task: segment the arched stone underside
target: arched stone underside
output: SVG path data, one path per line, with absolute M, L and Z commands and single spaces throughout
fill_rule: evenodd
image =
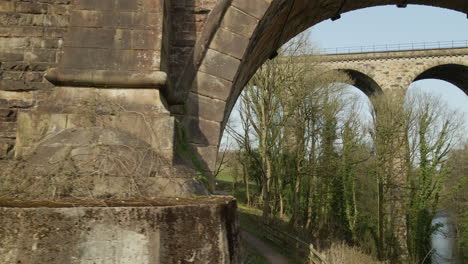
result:
M 446 81 L 460 88 L 464 93 L 468 95 L 468 65 L 447 64 L 445 65 L 441 65 L 433 67 L 423 72 L 416 77 L 415 81 L 426 79 L 437 79 Z
M 369 97 L 377 93 L 381 93 L 382 89 L 376 81 L 375 81 L 367 75 L 361 72 L 355 70 L 349 69 L 342 69 L 341 71 L 345 72 L 352 80 L 352 85 L 359 89 L 360 90 Z
M 239 95 L 247 82 L 268 57 L 284 43 L 306 29 L 320 22 L 340 14 L 354 10 L 376 6 L 388 5 L 415 4 L 446 8 L 468 14 L 468 7 L 465 0 L 357 0 L 350 1 L 332 0 L 224 0 L 219 1 L 216 8 L 217 12 L 212 12 L 201 36 L 195 45 L 193 57 L 188 63 L 178 82 L 177 88 L 169 93 L 169 103 L 176 104 L 185 103 L 186 107 L 182 119 L 182 123 L 189 133 L 187 137 L 190 144 L 196 148 L 208 171 L 214 171 L 217 150 L 222 130 Z M 408 77 L 396 86 L 407 86 L 415 79 Z

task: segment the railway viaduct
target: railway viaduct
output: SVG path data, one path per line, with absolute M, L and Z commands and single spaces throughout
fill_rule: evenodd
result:
M 329 69 L 345 71 L 354 80 L 354 85 L 367 95 L 371 95 L 376 92 L 382 92 L 394 89 L 402 89 L 406 90 L 412 82 L 424 79 L 437 79 L 446 81 L 458 87 L 466 94 L 468 94 L 468 48 L 449 48 L 445 49 L 409 50 L 344 54 L 322 55 L 321 65 Z
M 39 174 L 57 177 L 48 181 L 69 184 L 61 196 L 76 197 L 82 194 L 69 178 L 57 180 L 64 176 L 57 172 L 56 164 L 72 163 L 75 175 L 83 176 L 86 193 L 92 197 L 116 197 L 134 200 L 143 197 L 189 197 L 194 194 L 205 195 L 207 191 L 199 179 L 199 175 L 209 175 L 213 170 L 222 129 L 240 92 L 259 66 L 285 42 L 309 27 L 329 18 L 337 19 L 344 12 L 375 6 L 388 5 L 404 7 L 410 3 L 445 8 L 468 14 L 468 6 L 465 0 L 217 0 L 35 0 L 0 0 L 0 157 L 3 161 L 22 160 L 23 177 L 40 181 Z M 329 67 L 348 71 L 362 90 L 366 92 L 404 87 L 416 79 L 437 78 L 454 83 L 467 93 L 467 48 L 456 49 L 329 56 Z M 207 218 L 213 219 L 218 243 L 202 249 L 192 245 L 181 250 L 178 257 L 199 263 L 237 263 L 236 234 L 230 218 L 223 217 L 232 210 L 232 206 L 224 210 L 208 209 Z M 168 236 L 158 238 L 166 247 L 156 252 L 145 253 L 140 263 L 169 263 L 153 256 L 168 254 L 185 243 L 180 235 L 180 244 L 171 244 L 170 234 L 186 231 L 175 228 Z M 34 252 L 12 246 L 11 251 L 0 251 L 0 262 L 9 263 L 23 256 L 34 260 Z M 23 200 L 45 199 L 49 198 L 35 185 L 25 189 Z M 15 219 L 23 206 L 9 204 L 1 219 Z M 95 251 L 85 251 L 98 262 L 106 258 Z M 30 213 L 31 229 L 23 230 L 25 235 L 33 229 L 36 215 Z M 84 263 L 70 260 L 65 255 L 59 263 Z M 154 243 L 144 231 L 142 243 Z M 98 233 L 109 234 L 113 229 L 101 228 Z M 184 218 L 195 227 L 197 219 Z M 49 254 L 45 245 L 42 256 Z M 135 178 L 142 181 L 135 185 Z M 71 213 L 62 213 L 73 218 Z M 135 159 L 121 161 L 127 157 Z

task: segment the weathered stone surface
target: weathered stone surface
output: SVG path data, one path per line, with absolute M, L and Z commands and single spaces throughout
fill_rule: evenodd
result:
M 220 29 L 215 36 L 212 42 L 212 48 L 219 51 L 221 50 L 227 54 L 241 60 L 248 45 L 248 39 L 242 36 L 236 34 L 228 30 Z
M 160 264 L 187 263 L 226 264 L 240 264 L 239 233 L 236 215 L 236 202 L 228 197 L 167 200 L 146 200 L 139 202 L 101 202 L 88 203 L 81 201 L 60 203 L 56 202 L 52 203 L 40 202 L 33 203 L 0 201 L 0 263 L 22 263 L 79 264 L 85 263 Z
M 220 131 L 221 127 L 219 122 L 208 121 L 194 117 L 187 116 L 182 120 L 182 124 L 187 134 L 187 138 L 188 142 L 193 143 L 205 145 L 214 145 L 214 146 L 218 145 L 220 138 Z
M 223 79 L 218 77 L 201 72 L 198 72 L 194 83 L 194 87 L 192 87 L 192 91 L 205 96 L 211 97 L 225 101 L 227 100 L 230 94 L 230 89 L 232 82 Z
M 17 114 L 17 110 L 13 109 L 1 109 L 0 107 L 0 122 L 15 122 L 16 120 Z
M 186 115 L 196 116 L 206 120 L 210 120 L 220 122 L 222 122 L 224 117 L 225 102 L 220 100 L 207 97 L 195 94 L 196 93 L 191 93 L 186 103 L 187 109 Z
M 258 19 L 255 18 L 242 12 L 236 8 L 231 7 L 228 10 L 222 22 L 221 27 L 229 30 L 245 37 L 248 38 L 252 35 L 258 23 Z
M 201 169 L 207 172 L 214 172 L 216 169 L 216 163 L 218 152 L 218 147 L 216 146 L 209 146 L 193 144 L 192 146 L 194 153 L 196 153 L 200 161 Z
M 0 138 L 15 138 L 16 136 L 16 123 L 14 122 L 0 122 Z
M 46 0 L 30 1 L 8 0 L 0 2 L 0 108 L 7 109 L 14 111 L 27 109 L 35 106 L 37 102 L 44 98 L 53 86 L 42 77 L 47 69 L 56 65 L 68 23 L 68 18 L 71 0 Z M 13 140 L 16 136 L 15 128 L 16 124 L 9 123 L 7 132 L 2 122 L 16 122 L 16 114 L 9 115 L 0 117 L 0 141 L 4 141 L 6 137 Z M 13 149 L 13 145 L 10 140 L 2 149 Z
M 237 0 L 233 0 L 232 5 L 233 6 L 244 12 L 253 16 L 258 19 L 261 19 L 270 5 L 272 1 L 273 0 L 263 0 L 253 1 Z
M 0 160 L 11 158 L 14 144 L 14 140 L 9 139 L 5 138 L 0 138 Z M 3 165 L 1 164 L 0 164 L 1 167 Z
M 42 140 L 34 145 L 33 151 L 23 155 L 23 159 L 14 171 L 4 171 L 0 177 L 7 178 L 12 177 L 8 186 L 3 186 L 2 191 L 8 193 L 7 187 L 15 191 L 15 195 L 29 199 L 47 199 L 54 196 L 59 197 L 78 197 L 82 198 L 99 197 L 111 197 L 123 199 L 135 199 L 143 197 L 186 197 L 194 195 L 207 195 L 206 191 L 201 183 L 193 179 L 195 172 L 176 165 L 158 153 L 151 145 L 124 131 L 114 128 L 90 127 L 92 128 L 76 128 L 62 129 L 55 133 L 49 134 Z M 13 178 L 20 177 L 19 181 Z
M 211 49 L 207 53 L 204 61 L 200 67 L 200 71 L 213 75 L 218 76 L 224 79 L 229 81 L 233 81 L 238 69 L 240 63 L 239 59 L 230 56 Z
M 46 137 L 70 128 L 81 127 L 89 127 L 116 128 L 129 133 L 147 143 L 163 157 L 169 160 L 173 159 L 174 130 L 174 118 L 167 115 L 157 114 L 149 115 L 149 114 L 134 112 L 118 112 L 106 114 L 98 114 L 84 110 L 82 113 L 56 114 L 42 112 L 25 112 L 18 115 L 17 157 L 27 155 L 35 150 L 35 144 Z

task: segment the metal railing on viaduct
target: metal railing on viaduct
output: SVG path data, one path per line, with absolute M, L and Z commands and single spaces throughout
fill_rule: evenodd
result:
M 318 52 L 319 54 L 328 55 L 342 54 L 361 53 L 400 51 L 422 50 L 433 49 L 440 49 L 459 48 L 463 48 L 468 47 L 468 40 L 454 40 L 452 41 L 423 42 L 415 43 L 410 43 L 388 44 L 377 45 L 357 46 L 345 47 L 329 48 L 319 49 Z

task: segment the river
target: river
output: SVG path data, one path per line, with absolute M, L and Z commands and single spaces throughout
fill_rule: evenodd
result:
M 431 238 L 432 246 L 434 250 L 432 256 L 432 264 L 450 264 L 457 263 L 454 257 L 453 251 L 454 245 L 454 240 L 455 234 L 453 228 L 450 223 L 450 219 L 449 215 L 443 213 L 439 213 L 432 221 L 432 225 L 441 224 L 443 225 L 435 232 L 433 234 Z

